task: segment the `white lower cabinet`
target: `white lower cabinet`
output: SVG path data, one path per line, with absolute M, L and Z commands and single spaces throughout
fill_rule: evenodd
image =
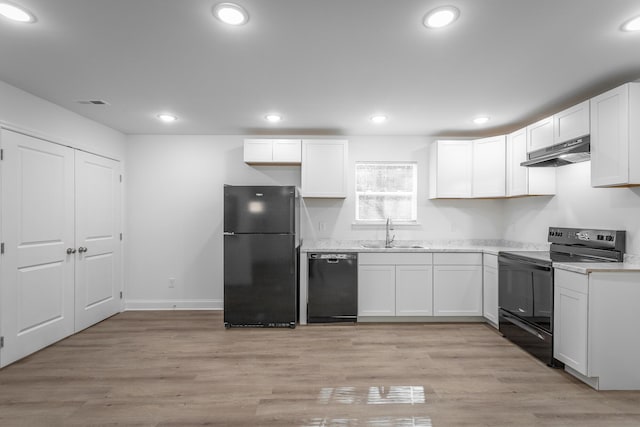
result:
M 637 314 L 637 305 L 640 300 L 640 271 L 602 271 L 583 274 L 554 268 L 554 357 L 565 363 L 565 370 L 596 389 L 601 390 L 640 390 L 640 341 L 636 339 L 640 325 L 640 320 Z
M 587 376 L 587 347 L 588 325 L 588 276 L 557 270 L 555 274 L 554 299 L 555 310 L 554 323 L 554 357 L 582 374 Z
M 474 317 L 483 316 L 483 262 L 482 253 L 376 253 L 359 253 L 358 284 L 358 317 L 404 317 L 447 316 Z M 495 282 L 495 322 L 497 325 L 497 272 Z
M 358 316 L 395 316 L 395 265 L 360 265 L 358 269 Z
M 433 315 L 432 276 L 432 265 L 397 265 L 395 268 L 395 282 L 396 286 L 395 311 L 397 316 L 429 316 Z
M 498 269 L 497 256 L 492 254 L 483 254 L 483 314 L 492 326 L 498 328 Z
M 434 258 L 433 286 L 434 290 L 434 316 L 483 316 L 482 257 L 482 253 L 435 253 Z
M 359 257 L 358 280 L 358 316 L 432 316 L 432 253 L 360 253 Z

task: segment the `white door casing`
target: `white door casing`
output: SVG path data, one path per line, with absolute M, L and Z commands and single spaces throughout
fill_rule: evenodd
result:
M 74 247 L 74 151 L 69 148 L 15 132 L 3 129 L 1 135 L 4 154 L 2 169 L 2 234 L 5 245 L 5 252 L 2 258 L 0 298 L 2 334 L 5 340 L 1 361 L 3 367 L 73 333 L 74 325 L 74 255 L 66 252 Z

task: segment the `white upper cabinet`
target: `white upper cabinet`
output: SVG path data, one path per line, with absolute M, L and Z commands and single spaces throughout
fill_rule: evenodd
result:
M 505 197 L 505 136 L 498 136 L 496 137 L 486 138 L 473 141 L 472 191 L 472 197 Z
M 526 127 L 517 131 L 507 135 L 506 148 L 506 193 L 507 197 L 512 197 L 534 195 L 554 195 L 556 192 L 556 168 L 552 167 L 524 167 L 519 165 L 527 159 L 527 134 Z
M 554 145 L 554 124 L 553 115 L 526 127 L 527 137 L 527 152 L 531 152 Z
M 472 141 L 448 140 L 440 140 L 435 142 L 431 145 L 430 156 L 430 198 L 469 198 L 472 194 L 472 164 L 473 148 Z
M 554 144 L 558 144 L 581 137 L 588 135 L 590 132 L 590 102 L 588 100 L 581 103 L 554 115 L 553 118 Z
M 595 97 L 590 100 L 591 124 L 591 183 L 593 187 L 623 186 L 640 184 L 640 83 L 633 82 L 623 85 Z
M 507 135 L 506 150 L 506 195 L 509 197 L 528 195 L 528 168 L 519 165 L 523 162 L 527 160 L 526 127 L 517 131 Z
M 301 164 L 301 139 L 244 139 L 244 162 L 250 164 Z
M 301 192 L 303 197 L 312 198 L 346 198 L 347 192 L 347 166 L 348 140 L 318 140 L 302 140 Z

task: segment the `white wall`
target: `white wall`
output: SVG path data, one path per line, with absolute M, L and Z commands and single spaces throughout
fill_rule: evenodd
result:
M 130 136 L 127 145 L 128 172 L 126 185 L 127 189 L 128 222 L 125 243 L 130 262 L 126 262 L 125 283 L 127 308 L 222 308 L 223 216 L 223 185 L 300 185 L 300 167 L 250 167 L 243 163 L 243 138 L 239 136 Z M 169 288 L 169 278 L 175 278 L 175 288 Z
M 295 166 L 249 166 L 243 163 L 243 136 L 162 136 L 128 136 L 126 156 L 129 171 L 126 177 L 128 222 L 125 241 L 127 257 L 125 278 L 127 308 L 221 308 L 223 291 L 222 258 L 223 185 L 300 185 L 300 168 Z M 428 183 L 428 139 L 416 137 L 349 137 L 349 189 L 354 187 L 353 163 L 358 160 L 400 160 L 417 161 L 419 169 L 420 226 L 395 230 L 398 239 L 499 238 L 502 232 L 501 223 L 502 201 L 479 200 L 427 201 Z M 307 211 L 302 213 L 302 238 L 371 239 L 383 238 L 384 227 L 371 228 L 352 226 L 355 210 L 352 194 L 345 200 L 305 199 Z M 327 232 L 316 234 L 319 221 L 327 224 Z M 171 277 L 176 279 L 174 289 L 168 286 Z
M 0 124 L 18 130 L 49 140 L 122 161 L 124 160 L 125 137 L 122 133 L 79 115 L 47 101 L 0 81 Z
M 476 239 L 499 239 L 502 233 L 502 200 L 428 200 L 429 178 L 428 168 L 429 162 L 429 148 L 432 138 L 423 137 L 365 136 L 350 136 L 349 143 L 348 197 L 344 200 L 328 199 L 304 199 L 308 216 L 303 224 L 303 235 L 310 240 L 326 238 L 342 240 L 385 239 L 385 227 L 354 225 L 355 213 L 355 163 L 359 161 L 410 161 L 418 163 L 418 226 L 396 225 L 394 232 L 397 240 L 453 240 Z M 325 231 L 321 231 L 320 223 L 326 224 Z
M 627 231 L 627 254 L 640 255 L 640 188 L 591 188 L 590 183 L 590 162 L 589 161 L 557 168 L 557 195 L 553 197 L 537 197 L 506 200 L 504 213 L 505 229 L 504 238 L 508 240 L 541 243 L 546 242 L 546 234 L 549 226 L 597 228 L 623 230 Z

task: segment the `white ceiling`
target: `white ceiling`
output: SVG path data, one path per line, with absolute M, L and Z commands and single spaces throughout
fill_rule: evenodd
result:
M 242 27 L 229 27 L 214 19 L 210 10 L 217 0 L 14 0 L 37 15 L 37 24 L 19 24 L 0 19 L 0 80 L 128 134 L 270 134 L 479 136 L 508 131 L 622 83 L 640 78 L 640 33 L 625 33 L 618 30 L 624 21 L 640 14 L 639 0 L 237 0 L 249 11 L 250 21 Z M 449 28 L 431 31 L 421 24 L 426 12 L 445 3 L 457 6 L 462 16 Z M 164 111 L 174 112 L 180 119 L 172 124 L 159 123 L 155 114 Z M 372 125 L 368 117 L 380 111 L 390 118 L 384 125 Z M 277 126 L 266 122 L 263 115 L 276 111 L 285 117 Z M 109 106 L 80 105 L 76 100 L 105 99 Z M 489 123 L 481 128 L 470 121 L 480 114 L 492 117 Z

